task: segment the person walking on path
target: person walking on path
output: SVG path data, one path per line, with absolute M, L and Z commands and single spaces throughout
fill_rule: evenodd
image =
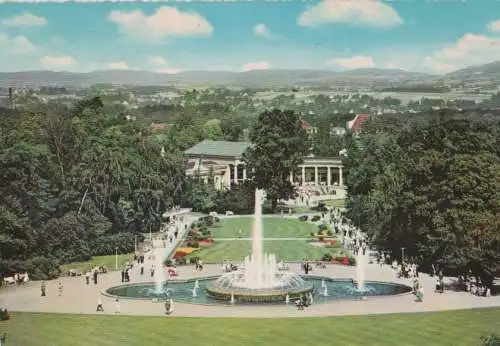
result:
M 120 303 L 118 298 L 116 298 L 115 303 L 115 313 L 118 314 L 120 313 Z
M 101 296 L 98 296 L 97 303 L 97 307 L 96 311 L 99 312 L 104 312 L 102 300 Z
M 58 287 L 58 296 L 61 296 L 63 292 L 63 286 L 61 282 L 59 280 Z
M 46 296 L 46 288 L 45 281 L 42 281 L 41 288 L 41 295 L 42 297 Z
M 86 280 L 86 284 L 89 285 L 90 283 L 90 271 L 87 271 L 85 276 Z

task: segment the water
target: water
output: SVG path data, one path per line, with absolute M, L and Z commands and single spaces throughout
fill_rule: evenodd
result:
M 222 275 L 213 285 L 208 291 L 215 296 L 232 294 L 243 295 L 247 295 L 252 293 L 252 291 L 260 296 L 265 296 L 265 294 L 271 292 L 275 295 L 281 291 L 285 293 L 308 290 L 312 288 L 297 274 L 289 272 L 279 272 L 276 255 L 263 253 L 263 234 L 262 213 L 263 191 L 256 188 L 255 195 L 255 202 L 254 221 L 252 235 L 252 253 L 244 259 L 243 269 Z
M 195 279 L 182 281 L 170 280 L 165 283 L 163 293 L 157 293 L 154 283 L 139 283 L 108 288 L 107 293 L 120 298 L 125 298 L 129 297 L 150 300 L 154 298 L 164 301 L 167 297 L 179 302 L 199 304 L 204 304 L 229 305 L 231 300 L 231 294 L 228 294 L 228 300 L 215 300 L 211 298 L 205 293 L 207 288 L 214 284 L 217 277 L 199 278 L 199 288 L 195 297 L 193 297 L 193 286 L 195 283 Z M 394 295 L 411 292 L 411 288 L 407 286 L 399 284 L 386 282 L 378 282 L 364 281 L 364 292 L 359 291 L 351 279 L 333 279 L 308 275 L 303 277 L 304 281 L 314 287 L 313 296 L 315 304 L 321 304 L 341 300 L 359 300 L 361 296 L 367 296 L 369 297 Z M 233 303 L 244 304 L 244 302 L 236 299 L 236 294 L 233 294 Z M 287 301 L 285 293 L 281 302 L 272 302 L 276 304 L 283 304 Z M 322 280 L 327 288 L 328 296 L 324 296 L 325 289 L 322 285 Z M 288 302 L 292 302 L 295 298 L 289 295 Z
M 356 280 L 359 292 L 364 292 L 365 290 L 365 258 L 362 251 L 361 247 L 360 247 L 357 254 L 356 265 Z

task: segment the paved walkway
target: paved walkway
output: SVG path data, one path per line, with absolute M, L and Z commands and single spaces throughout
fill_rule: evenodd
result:
M 328 316 L 432 311 L 489 307 L 500 306 L 500 296 L 486 298 L 473 296 L 465 292 L 457 292 L 447 291 L 443 294 L 433 293 L 435 283 L 433 278 L 424 275 L 421 279 L 425 291 L 424 303 L 414 303 L 414 297 L 410 294 L 395 296 L 369 298 L 365 301 L 335 301 L 325 304 L 313 305 L 302 312 L 290 305 L 274 306 L 241 306 L 199 305 L 184 303 L 175 303 L 174 316 L 220 317 L 287 317 Z M 107 288 L 120 284 L 120 272 L 111 272 L 100 276 L 97 286 L 87 286 L 83 277 L 71 278 L 67 277 L 59 279 L 64 284 L 63 296 L 57 296 L 57 280 L 47 282 L 47 297 L 40 297 L 40 282 L 31 282 L 25 285 L 0 289 L 0 307 L 5 307 L 13 311 L 52 312 L 94 314 L 98 296 Z M 121 315 L 144 315 L 159 316 L 164 314 L 164 304 L 141 300 L 129 300 L 121 299 Z M 367 264 L 366 280 L 387 281 L 410 284 L 409 279 L 397 279 L 394 271 L 387 266 L 381 267 L 375 264 Z M 329 265 L 324 269 L 314 268 L 311 274 L 339 278 L 354 278 L 356 268 L 337 265 Z M 193 266 L 178 267 L 179 279 L 221 274 L 222 270 L 221 265 L 206 265 L 202 273 L 195 271 Z M 140 276 L 138 265 L 131 272 L 131 282 L 140 282 L 151 281 L 149 275 Z M 114 314 L 114 305 L 111 298 L 101 296 L 106 314 Z M 291 270 L 298 272 L 300 264 L 290 263 Z
M 291 305 L 255 306 L 243 306 L 199 305 L 184 303 L 175 303 L 175 316 L 220 317 L 297 317 L 350 315 L 415 312 L 477 308 L 500 306 L 500 296 L 486 298 L 474 296 L 464 292 L 447 291 L 443 294 L 433 293 L 436 280 L 426 275 L 421 275 L 420 281 L 424 288 L 424 301 L 420 303 L 415 302 L 412 294 L 382 297 L 370 297 L 364 301 L 335 301 L 325 304 L 313 305 L 303 311 L 299 311 Z M 94 314 L 98 297 L 102 298 L 105 314 L 114 314 L 113 299 L 100 293 L 109 287 L 121 284 L 121 272 L 110 272 L 99 276 L 98 285 L 86 285 L 84 277 L 66 277 L 46 282 L 47 297 L 40 297 L 40 282 L 31 282 L 22 286 L 0 287 L 0 308 L 6 308 L 13 311 L 49 312 Z M 146 315 L 157 316 L 164 315 L 164 304 L 141 300 L 131 300 L 121 299 L 121 315 Z M 395 272 L 388 266 L 382 266 L 375 264 L 366 264 L 365 279 L 369 281 L 380 281 L 401 283 L 411 286 L 410 280 L 397 278 Z M 327 265 L 325 269 L 314 268 L 311 274 L 325 277 L 350 279 L 355 277 L 356 268 L 338 265 Z M 203 272 L 196 271 L 193 266 L 178 267 L 179 279 L 197 278 L 203 276 L 219 275 L 223 272 L 220 264 L 206 264 Z M 131 270 L 131 282 L 144 282 L 153 281 L 148 270 L 141 277 L 138 265 Z M 154 251 L 156 258 L 164 258 L 173 248 L 173 244 L 167 248 L 158 248 Z M 300 263 L 289 263 L 290 269 L 295 272 L 300 272 Z M 58 296 L 57 285 L 60 280 L 64 287 L 62 296 Z M 303 238 L 268 238 L 265 240 L 299 240 Z M 220 238 L 217 240 L 250 240 L 250 238 Z M 145 268 L 148 269 L 155 261 L 145 261 Z M 192 221 L 199 216 L 191 215 L 188 222 Z M 166 268 L 163 268 L 164 273 L 166 277 Z
M 289 241 L 304 240 L 304 241 L 313 239 L 311 237 L 307 238 L 303 237 L 298 238 L 290 237 L 278 238 L 280 237 L 276 238 L 264 238 L 263 241 L 282 241 L 280 240 Z M 246 237 L 242 237 L 240 238 L 214 238 L 215 241 L 233 241 L 244 240 L 251 241 L 252 239 L 253 238 Z

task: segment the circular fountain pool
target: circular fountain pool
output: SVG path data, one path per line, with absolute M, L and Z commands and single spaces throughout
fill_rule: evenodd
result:
M 157 289 L 155 283 L 135 283 L 112 287 L 105 291 L 106 295 L 123 298 L 149 300 L 156 299 L 163 300 L 169 297 L 174 301 L 198 304 L 231 304 L 230 294 L 215 298 L 209 290 L 220 277 L 205 277 L 197 279 L 168 281 L 163 284 L 161 290 Z M 336 300 L 346 300 L 359 299 L 363 296 L 385 296 L 396 295 L 410 292 L 411 288 L 401 284 L 383 282 L 365 281 L 363 292 L 358 291 L 355 283 L 349 279 L 334 279 L 316 276 L 300 276 L 305 284 L 303 293 L 297 291 L 298 295 L 308 292 L 312 292 L 315 305 Z M 266 298 L 258 299 L 253 291 L 251 300 L 234 295 L 233 303 L 238 304 L 250 303 L 257 304 L 267 304 L 271 303 L 280 304 L 285 304 L 287 294 L 282 292 L 273 296 L 272 299 Z M 289 301 L 293 300 L 294 296 L 289 296 Z

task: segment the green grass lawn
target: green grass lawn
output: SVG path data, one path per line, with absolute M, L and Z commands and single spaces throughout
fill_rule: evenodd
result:
M 10 321 L 0 322 L 0 330 L 7 332 L 6 346 L 97 346 L 174 345 L 207 346 L 235 345 L 242 346 L 267 346 L 285 345 L 316 346 L 329 345 L 354 346 L 358 345 L 383 346 L 468 346 L 481 345 L 480 336 L 500 331 L 500 308 L 453 311 L 448 312 L 357 316 L 284 319 L 251 319 L 156 317 L 52 314 L 32 313 L 12 313 Z
M 264 241 L 264 251 L 276 254 L 278 258 L 289 261 L 298 260 L 302 260 L 306 257 L 313 260 L 320 259 L 326 253 L 330 253 L 333 255 L 340 253 L 340 247 L 330 248 L 320 248 L 312 246 L 304 240 L 285 240 L 281 241 Z M 216 241 L 211 247 L 203 248 L 186 257 L 188 258 L 195 256 L 201 258 L 205 263 L 210 262 L 221 262 L 224 260 L 241 260 L 251 252 L 251 240 L 235 240 L 233 241 Z
M 281 238 L 285 237 L 296 238 L 304 238 L 309 237 L 311 232 L 317 232 L 318 228 L 317 226 L 307 222 L 302 222 L 295 219 L 282 219 L 278 217 L 263 217 L 263 230 L 265 238 Z M 238 238 L 238 230 L 242 230 L 242 237 L 251 237 L 253 224 L 253 218 L 249 217 L 235 217 L 237 218 L 222 219 L 215 228 L 210 229 L 214 238 Z
M 115 262 L 116 260 L 115 255 L 111 255 L 107 256 L 94 256 L 91 260 L 84 262 L 78 262 L 66 264 L 60 266 L 62 275 L 66 275 L 70 269 L 74 269 L 83 273 L 96 266 L 103 266 L 107 268 L 107 270 L 115 270 Z M 118 268 L 122 268 L 126 263 L 128 261 L 133 261 L 134 254 L 133 253 L 129 254 L 118 254 Z
M 333 200 L 327 200 L 322 202 L 324 202 L 326 206 L 338 208 L 344 208 L 345 206 L 345 200 L 343 199 L 337 199 Z

